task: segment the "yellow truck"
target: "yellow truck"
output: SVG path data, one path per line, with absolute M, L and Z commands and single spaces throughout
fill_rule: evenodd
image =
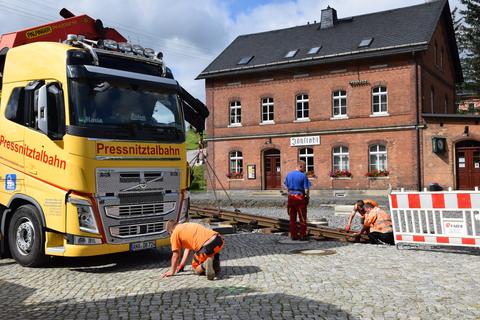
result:
M 185 120 L 202 132 L 208 112 L 204 104 L 193 97 L 180 86 L 164 63 L 162 54 L 127 42 L 118 32 L 85 15 L 76 16 L 62 9 L 64 20 L 4 35 L 0 40 L 0 178 L 2 182 L 0 190 L 0 244 L 2 256 L 11 256 L 22 266 L 36 266 L 44 263 L 47 256 L 89 256 L 159 247 L 168 244 L 168 236 L 164 225 L 168 219 L 187 220 L 189 202 L 188 193 L 189 177 L 185 143 Z

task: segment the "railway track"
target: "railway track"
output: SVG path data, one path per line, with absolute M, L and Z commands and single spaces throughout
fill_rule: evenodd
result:
M 262 216 L 246 213 L 221 209 L 197 206 L 191 205 L 189 210 L 191 218 L 208 218 L 226 222 L 233 225 L 238 225 L 250 228 L 251 229 L 267 229 L 271 232 L 288 232 L 289 228 L 289 221 L 286 219 L 282 219 Z M 368 237 L 364 235 L 357 237 L 354 232 L 347 231 L 342 229 L 338 229 L 326 227 L 322 227 L 309 223 L 307 226 L 307 234 L 312 238 L 318 240 L 326 240 L 324 239 L 335 240 L 345 242 L 364 242 L 368 241 Z

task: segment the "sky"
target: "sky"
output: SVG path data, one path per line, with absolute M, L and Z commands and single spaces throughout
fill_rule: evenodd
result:
M 62 19 L 58 13 L 63 6 L 77 15 L 84 14 L 103 21 L 104 26 L 115 28 L 131 42 L 162 51 L 166 63 L 173 71 L 175 77 L 184 88 L 200 100 L 205 101 L 204 80 L 195 80 L 196 76 L 204 69 L 239 35 L 297 26 L 320 20 L 321 10 L 329 5 L 337 10 L 338 17 L 342 18 L 424 3 L 427 0 L 195 0 L 178 0 L 174 1 L 160 0 L 89 0 L 75 1 L 63 0 L 0 0 L 0 34 L 11 32 Z M 460 0 L 449 0 L 451 9 L 460 6 Z

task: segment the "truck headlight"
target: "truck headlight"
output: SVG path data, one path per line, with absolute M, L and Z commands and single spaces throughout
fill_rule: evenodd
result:
M 93 208 L 89 205 L 74 204 L 76 205 L 79 222 L 80 230 L 86 232 L 99 234 L 98 229 L 96 221 L 93 210 Z
M 94 212 L 90 202 L 81 199 L 69 198 L 68 202 L 75 206 L 76 210 L 77 210 L 77 214 L 80 230 L 84 232 L 99 234 L 98 226 L 96 220 Z

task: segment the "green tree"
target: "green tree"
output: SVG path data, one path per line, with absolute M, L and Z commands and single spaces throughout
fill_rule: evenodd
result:
M 456 19 L 456 10 L 453 11 L 454 26 L 457 30 L 457 38 L 459 46 L 461 62 L 465 80 L 464 89 L 469 89 L 480 90 L 480 0 L 461 0 L 461 2 L 464 7 L 460 10 L 461 18 L 461 24 Z

